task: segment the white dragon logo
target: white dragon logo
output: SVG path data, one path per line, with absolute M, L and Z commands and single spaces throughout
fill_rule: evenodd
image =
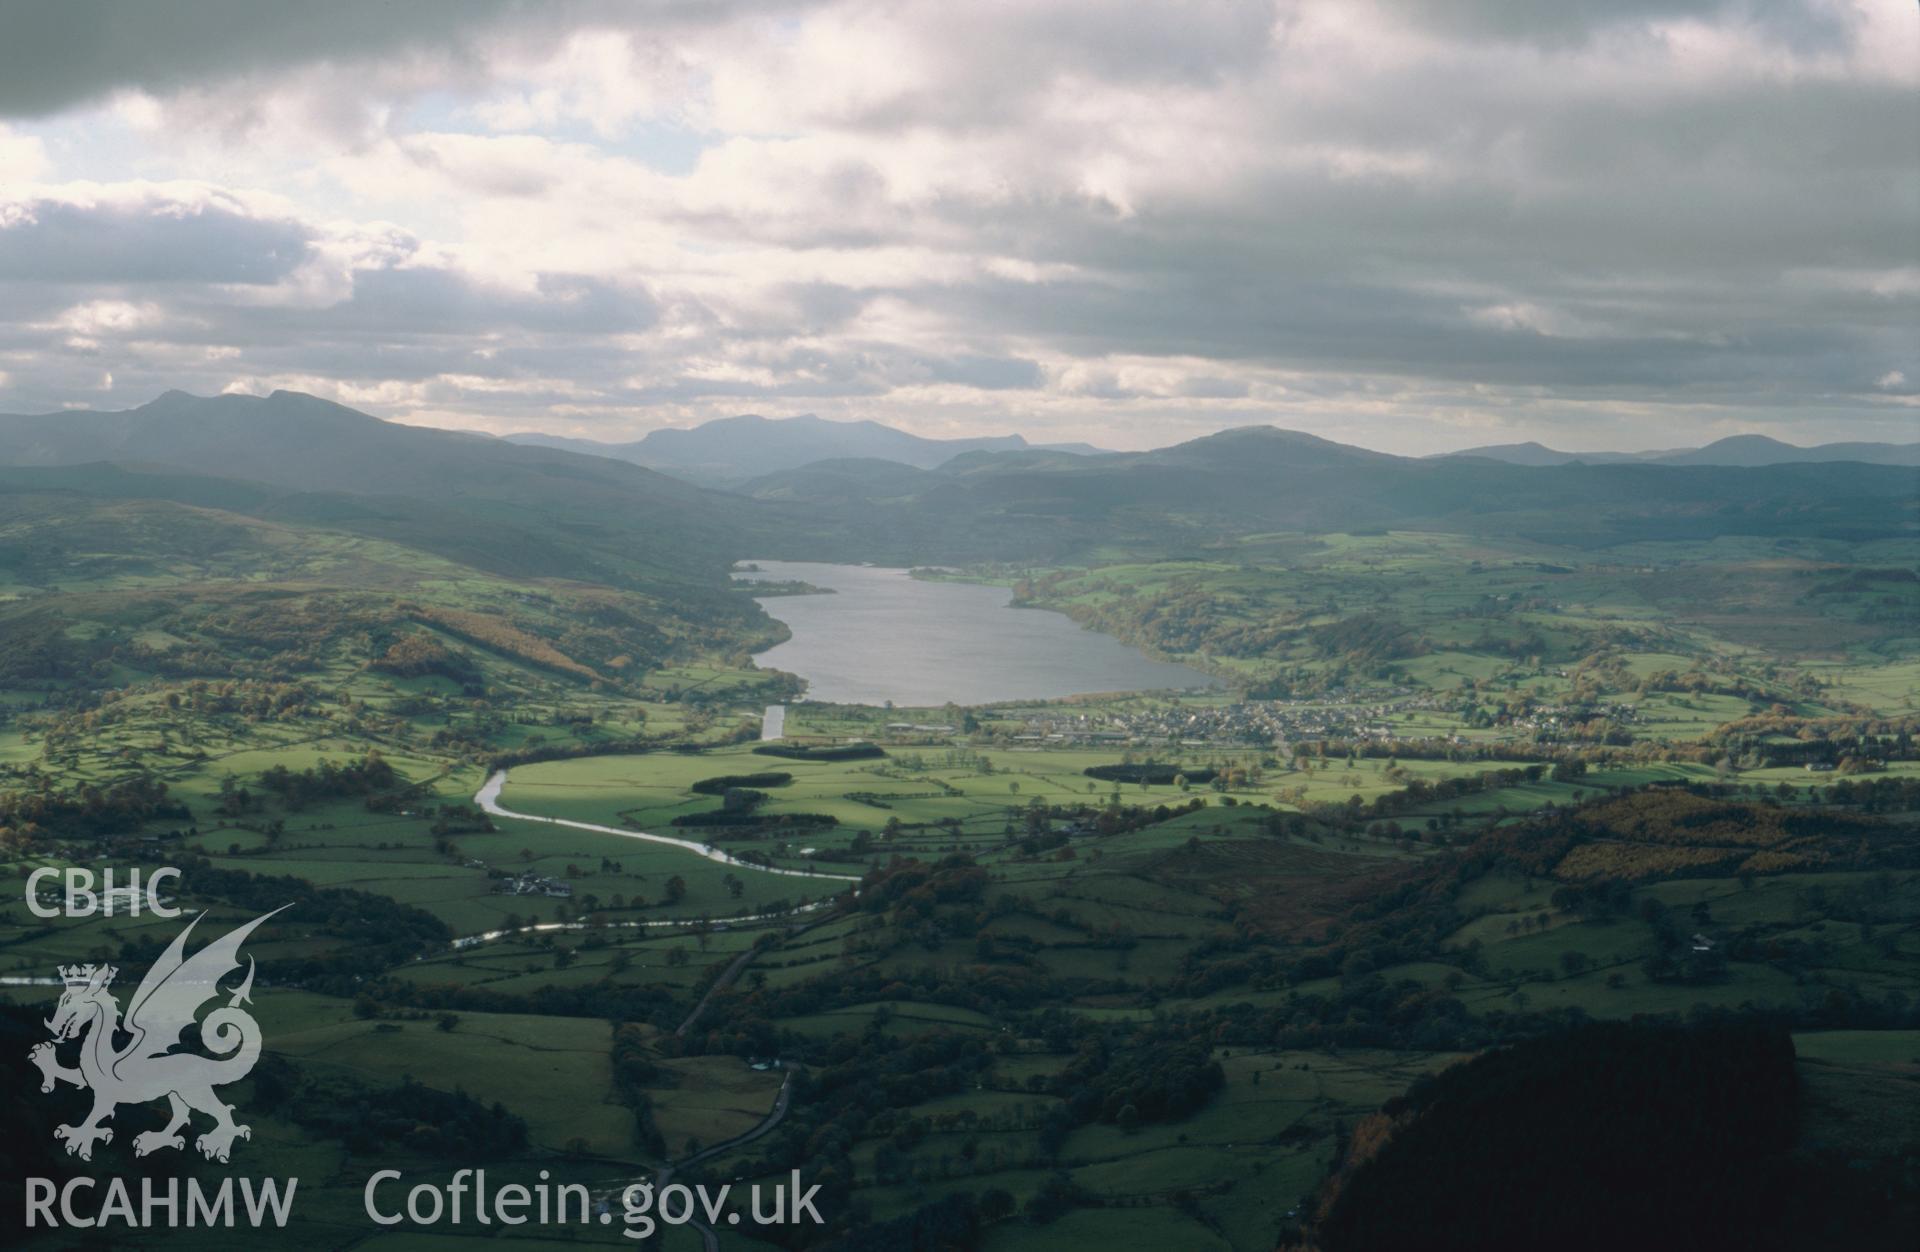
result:
M 92 1090 L 95 1103 L 81 1124 L 58 1126 L 53 1133 L 78 1158 L 90 1161 L 95 1143 L 111 1142 L 112 1130 L 100 1124 L 121 1104 L 168 1099 L 172 1115 L 164 1130 L 139 1134 L 134 1139 L 134 1153 L 141 1157 L 162 1148 L 184 1148 L 182 1130 L 194 1110 L 213 1117 L 216 1125 L 197 1139 L 196 1146 L 208 1158 L 227 1163 L 235 1138 L 250 1138 L 250 1127 L 233 1122 L 232 1107 L 215 1096 L 214 1088 L 246 1077 L 262 1052 L 258 1022 L 239 1005 L 249 1001 L 255 969 L 249 957 L 246 978 L 229 999 L 200 1022 L 202 1041 L 217 1057 L 174 1051 L 201 1005 L 219 994 L 218 981 L 239 967 L 238 947 L 273 912 L 252 920 L 186 958 L 185 942 L 204 912 L 187 925 L 147 973 L 129 1003 L 124 1024 L 117 1001 L 108 988 L 117 970 L 109 965 L 60 966 L 66 989 L 48 1026 L 56 1041 L 31 1048 L 29 1059 L 43 1074 L 42 1092 L 51 1092 L 59 1081 Z M 58 1063 L 56 1044 L 83 1037 L 76 1070 Z M 124 1047 L 115 1048 L 116 1032 L 132 1036 Z

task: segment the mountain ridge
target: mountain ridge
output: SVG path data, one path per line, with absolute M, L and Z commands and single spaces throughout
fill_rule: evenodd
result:
M 709 485 L 733 485 L 765 474 L 825 460 L 862 459 L 885 460 L 929 470 L 959 455 L 979 451 L 1051 450 L 1091 456 L 1105 451 L 1085 444 L 1035 445 L 1019 434 L 942 439 L 922 436 L 871 420 L 833 421 L 809 413 L 784 419 L 745 414 L 714 419 L 691 428 L 662 427 L 635 441 L 607 442 L 530 432 L 502 435 L 504 441 L 525 446 L 542 446 L 625 461 Z
M 1594 547 L 1657 535 L 1786 534 L 1845 540 L 1915 533 L 1920 477 L 1912 467 L 1825 462 L 1739 467 L 1642 461 L 1526 467 L 1480 457 L 1406 458 L 1269 426 L 1238 427 L 1150 451 L 1086 456 L 1031 447 L 971 450 L 928 470 L 881 458 L 828 458 L 758 476 L 724 492 L 609 458 L 385 421 L 299 392 L 264 397 L 169 394 L 136 410 L 0 418 L 0 465 L 38 467 L 115 463 L 123 476 L 142 463 L 265 486 L 268 509 L 399 539 L 481 565 L 638 586 L 666 577 L 710 579 L 731 560 L 753 555 L 904 562 L 1071 558 L 1120 540 L 1146 551 L 1194 551 L 1252 531 L 1351 532 L 1414 529 L 1527 537 Z
M 304 393 L 278 391 L 266 396 L 197 397 L 173 391 L 131 410 L 0 416 L 0 466 L 44 469 L 113 466 L 128 490 L 138 488 L 143 467 L 162 467 L 196 479 L 235 480 L 261 497 L 254 508 L 352 516 L 354 529 L 415 543 L 458 559 L 515 571 L 542 567 L 553 576 L 619 583 L 648 582 L 666 572 L 712 574 L 753 534 L 782 530 L 767 508 L 634 465 L 552 449 L 516 446 L 480 435 L 393 423 Z
M 1538 467 L 1572 464 L 1642 464 L 1756 467 L 1771 465 L 1846 462 L 1920 467 L 1920 442 L 1903 444 L 1884 442 L 1851 441 L 1799 446 L 1757 433 L 1727 436 L 1701 447 L 1638 452 L 1564 452 L 1533 441 L 1476 447 L 1432 455 L 1425 459 L 1474 458 Z

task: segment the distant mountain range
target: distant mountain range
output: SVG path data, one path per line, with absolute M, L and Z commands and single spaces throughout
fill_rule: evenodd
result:
M 783 419 L 744 415 L 713 420 L 689 429 L 657 429 L 638 441 L 615 443 L 531 433 L 504 436 L 507 442 L 552 448 L 622 460 L 706 484 L 729 485 L 819 461 L 842 459 L 875 459 L 929 470 L 965 453 L 980 451 L 1022 451 L 1036 447 L 1019 434 L 955 439 L 926 438 L 872 421 L 831 421 L 810 414 Z M 1088 444 L 1041 445 L 1044 449 L 1082 455 L 1102 452 Z
M 1746 467 L 1642 463 L 1523 466 L 1483 457 L 1404 458 L 1269 427 L 1245 427 L 1146 452 L 1080 457 L 1038 451 L 966 454 L 929 471 L 871 459 L 826 461 L 764 476 L 740 488 L 761 501 L 807 506 L 833 516 L 864 558 L 887 562 L 1072 556 L 1108 545 L 1131 551 L 1200 552 L 1229 536 L 1263 532 L 1326 532 L 1410 529 L 1527 537 L 1579 546 L 1744 534 L 1847 541 L 1913 533 L 1920 522 L 1920 474 L 1905 466 L 1817 463 Z
M 568 451 L 629 462 L 700 484 L 759 493 L 782 490 L 777 484 L 759 481 L 823 463 L 858 461 L 885 462 L 921 470 L 935 470 L 967 454 L 1051 452 L 1080 456 L 1119 455 L 1084 443 L 1032 444 L 1019 434 L 951 439 L 926 438 L 873 421 L 833 421 L 810 415 L 780 419 L 744 415 L 713 420 L 694 427 L 660 429 L 631 442 L 606 442 L 533 433 L 505 435 L 506 442 Z M 1534 468 L 1567 465 L 1641 464 L 1746 467 L 1847 461 L 1881 465 L 1920 466 L 1920 443 L 1902 444 L 1853 442 L 1801 447 L 1760 435 L 1736 435 L 1696 448 L 1632 452 L 1563 452 L 1535 442 L 1482 446 L 1427 458 L 1478 458 Z M 836 471 L 822 469 L 809 476 L 822 486 L 822 475 L 847 473 L 844 467 Z
M 1903 444 L 1862 442 L 1839 442 L 1806 447 L 1792 445 L 1766 436 L 1747 434 L 1727 437 L 1700 448 L 1632 453 L 1608 452 L 1562 452 L 1534 442 L 1484 446 L 1439 455 L 1445 457 L 1475 457 L 1519 465 L 1542 467 L 1576 463 L 1594 464 L 1643 463 L 1647 464 L 1755 467 L 1785 464 L 1844 462 L 1920 467 L 1920 442 Z
M 664 446 L 694 448 L 684 462 L 737 475 L 745 466 L 800 457 L 814 435 L 851 440 L 938 462 L 929 467 L 876 456 L 841 456 L 781 467 L 715 491 L 608 456 L 392 423 L 307 395 L 281 391 L 266 397 L 165 395 L 135 410 L 0 417 L 0 488 L 162 500 L 385 537 L 486 570 L 643 588 L 717 579 L 727 560 L 753 556 L 915 562 L 1068 559 L 1117 545 L 1133 551 L 1198 552 L 1252 533 L 1416 529 L 1531 538 L 1583 545 L 1738 534 L 1840 541 L 1920 533 L 1920 474 L 1914 466 L 1817 461 L 1747 466 L 1689 463 L 1705 455 L 1778 455 L 1737 442 L 1654 461 L 1526 465 L 1484 455 L 1404 458 L 1267 426 L 1242 427 L 1148 452 L 1088 454 L 997 440 L 952 454 L 964 441 L 931 441 L 869 424 L 732 420 L 672 434 Z M 752 443 L 778 443 L 789 426 L 795 435 L 773 456 Z

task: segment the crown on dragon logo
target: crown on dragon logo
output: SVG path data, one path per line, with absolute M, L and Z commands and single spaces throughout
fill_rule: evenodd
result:
M 117 968 L 109 965 L 98 966 L 90 963 L 81 965 L 61 966 L 57 968 L 67 987 L 74 988 L 95 985 L 104 986 L 109 984 L 117 972 Z

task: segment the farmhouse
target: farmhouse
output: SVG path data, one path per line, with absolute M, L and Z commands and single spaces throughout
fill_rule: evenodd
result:
M 513 895 L 540 895 L 557 898 L 570 898 L 573 892 L 571 884 L 554 878 L 528 872 L 515 877 L 504 879 L 498 888 L 502 893 Z

